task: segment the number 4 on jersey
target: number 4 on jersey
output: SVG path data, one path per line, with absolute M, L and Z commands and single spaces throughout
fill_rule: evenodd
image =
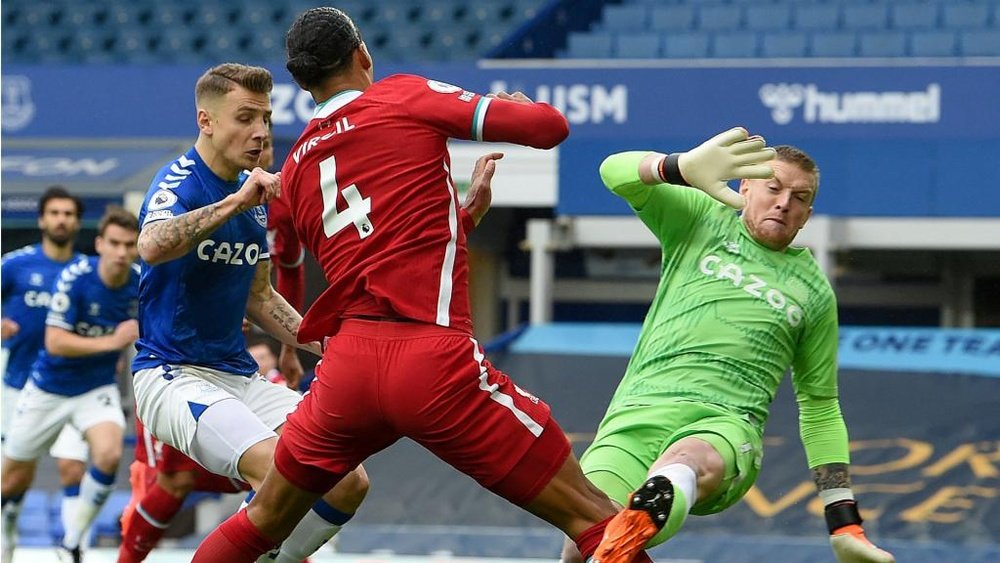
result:
M 339 187 L 336 175 L 337 170 L 335 157 L 332 155 L 320 163 L 320 185 L 324 203 L 323 216 L 324 232 L 327 237 L 331 237 L 352 223 L 356 228 L 361 239 L 365 238 L 374 232 L 374 227 L 368 217 L 371 210 L 371 198 L 362 198 L 356 185 L 352 184 L 342 189 Z M 337 196 L 342 193 L 348 207 L 342 211 L 337 210 Z

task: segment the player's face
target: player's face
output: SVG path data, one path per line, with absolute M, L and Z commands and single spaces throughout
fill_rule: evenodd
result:
M 106 225 L 104 233 L 95 239 L 95 246 L 101 262 L 114 275 L 119 275 L 126 271 L 134 263 L 138 256 L 137 244 L 138 232 L 114 224 Z
M 746 206 L 743 211 L 743 219 L 751 235 L 761 244 L 775 250 L 782 250 L 788 246 L 811 215 L 814 190 L 813 176 L 795 164 L 775 159 L 769 163 L 774 169 L 774 178 L 770 179 L 742 180 L 740 187 L 740 192 L 746 200 Z
M 42 237 L 49 240 L 59 246 L 65 246 L 72 243 L 80 228 L 80 219 L 77 213 L 77 207 L 73 200 L 67 199 L 51 199 L 46 204 L 38 221 L 38 226 L 42 233 Z
M 211 136 L 213 148 L 223 158 L 225 166 L 236 174 L 245 169 L 250 170 L 258 166 L 263 166 L 264 143 L 269 137 L 271 114 L 270 96 L 265 93 L 252 92 L 241 87 L 237 87 L 215 103 L 209 111 L 211 118 Z M 273 163 L 273 153 L 271 159 Z

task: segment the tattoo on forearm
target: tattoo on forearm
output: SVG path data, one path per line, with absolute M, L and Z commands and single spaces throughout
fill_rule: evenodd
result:
M 298 331 L 301 319 L 295 310 L 282 300 L 277 300 L 271 303 L 269 314 L 283 329 L 293 336 L 297 336 Z
M 285 331 L 294 338 L 297 334 L 301 320 L 301 315 L 278 294 L 274 291 L 270 281 L 271 275 L 271 265 L 269 260 L 258 264 L 251 288 L 251 301 L 256 302 L 258 314 L 262 319 L 269 319 L 274 321 L 280 329 Z M 280 335 L 272 333 L 272 335 L 280 339 Z
M 832 463 L 818 466 L 813 470 L 814 476 L 814 480 L 819 491 L 827 490 L 837 488 L 850 488 L 850 478 L 847 464 L 843 463 Z
M 153 223 L 143 229 L 139 242 L 140 252 L 154 247 L 161 253 L 172 255 L 178 251 L 182 254 L 186 253 L 216 230 L 222 223 L 222 215 L 219 202 L 183 214 L 173 218 Z

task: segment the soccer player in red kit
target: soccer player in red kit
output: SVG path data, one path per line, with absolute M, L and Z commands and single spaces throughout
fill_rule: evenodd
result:
M 567 120 L 549 104 L 533 103 L 521 94 L 484 97 L 455 86 L 412 75 L 395 75 L 374 83 L 371 57 L 353 21 L 338 9 L 325 7 L 309 9 L 297 18 L 287 35 L 287 70 L 318 104 L 313 118 L 293 148 L 282 170 L 282 196 L 290 207 L 300 241 L 316 256 L 329 286 L 305 315 L 297 337 L 302 341 L 330 338 L 311 390 L 288 420 L 275 452 L 274 465 L 247 510 L 238 512 L 203 541 L 193 561 L 250 562 L 286 537 L 315 499 L 370 455 L 407 436 L 493 492 L 553 524 L 574 540 L 585 558 L 593 554 L 616 507 L 584 478 L 566 437 L 545 403 L 522 389 L 490 364 L 472 333 L 465 234 L 459 226 L 459 202 L 450 176 L 448 138 L 511 142 L 541 148 L 552 148 L 568 136 Z M 634 561 L 650 561 L 643 552 Z

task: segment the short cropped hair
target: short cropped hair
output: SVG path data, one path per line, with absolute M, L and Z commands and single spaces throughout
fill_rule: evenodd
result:
M 84 211 L 84 206 L 80 198 L 70 193 L 63 186 L 55 185 L 46 189 L 39 201 L 38 206 L 38 214 L 40 218 L 44 214 L 47 205 L 51 200 L 60 199 L 67 199 L 72 201 L 75 205 L 77 218 L 81 218 Z
M 109 225 L 115 225 L 127 230 L 133 231 L 139 233 L 139 225 L 137 217 L 134 214 L 122 207 L 117 205 L 109 205 L 98 223 L 98 236 L 103 236 L 106 230 Z
M 777 160 L 787 162 L 797 166 L 807 173 L 813 175 L 813 189 L 811 203 L 814 201 L 818 192 L 820 181 L 820 171 L 818 166 L 811 156 L 804 151 L 796 147 L 789 145 L 779 145 L 774 147 Z
M 273 78 L 270 72 L 266 68 L 245 65 L 236 63 L 224 63 L 208 69 L 198 80 L 195 87 L 195 102 L 201 104 L 206 98 L 214 98 L 224 96 L 238 86 L 255 93 L 270 94 L 273 87 Z
M 296 18 L 286 36 L 287 68 L 295 81 L 304 89 L 315 87 L 328 78 L 346 70 L 350 66 L 353 52 L 359 47 L 362 41 L 360 32 L 349 16 L 341 10 L 330 7 L 317 7 L 305 11 Z

